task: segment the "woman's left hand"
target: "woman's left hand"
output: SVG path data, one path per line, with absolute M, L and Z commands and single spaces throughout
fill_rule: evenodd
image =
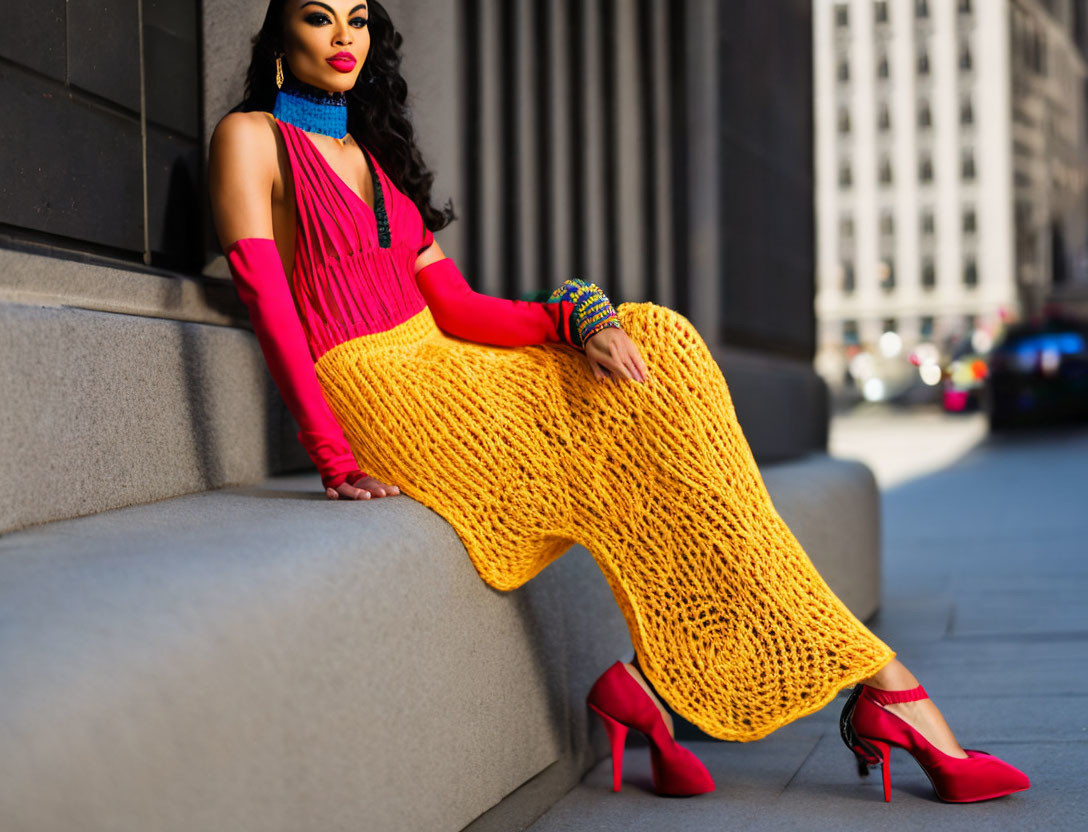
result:
M 596 377 L 602 380 L 612 377 L 625 377 L 633 381 L 645 382 L 648 371 L 636 345 L 620 327 L 606 327 L 588 339 L 584 347 L 584 351 Z

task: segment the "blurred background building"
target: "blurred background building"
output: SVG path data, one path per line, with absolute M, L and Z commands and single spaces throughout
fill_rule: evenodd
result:
M 1036 316 L 1059 301 L 1075 309 L 1088 294 L 1088 132 L 1085 121 L 1088 2 L 1081 0 L 819 0 L 814 5 L 814 57 L 817 260 L 816 312 L 818 323 L 817 369 L 835 390 L 860 383 L 866 398 L 880 399 L 890 392 L 876 368 L 883 360 L 898 360 L 902 368 L 931 365 L 929 384 L 940 378 L 933 359 L 951 350 L 959 338 L 974 335 L 974 346 L 983 351 L 1005 322 Z M 900 358 L 915 349 L 910 365 Z

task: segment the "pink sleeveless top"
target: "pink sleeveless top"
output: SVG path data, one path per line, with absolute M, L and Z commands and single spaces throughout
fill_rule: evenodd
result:
M 355 337 L 390 329 L 420 312 L 427 304 L 416 283 L 414 265 L 419 252 L 433 241 L 433 233 L 425 227 L 419 210 L 409 197 L 397 188 L 366 149 L 375 191 L 374 210 L 334 171 L 302 128 L 267 115 L 281 128 L 290 162 L 297 209 L 295 255 L 289 282 L 314 361 L 331 348 Z M 388 224 L 387 233 L 379 221 L 383 202 Z

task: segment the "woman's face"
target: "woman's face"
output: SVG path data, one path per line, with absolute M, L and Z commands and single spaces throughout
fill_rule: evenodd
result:
M 367 21 L 369 13 L 366 2 L 355 0 L 286 0 L 284 38 L 285 60 L 296 77 L 301 81 L 332 92 L 347 91 L 354 86 L 369 51 L 370 33 Z

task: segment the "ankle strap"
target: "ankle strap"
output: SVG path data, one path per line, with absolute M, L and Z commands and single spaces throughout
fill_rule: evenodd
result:
M 913 688 L 898 690 L 884 690 L 862 684 L 864 689 L 869 698 L 882 705 L 919 700 L 929 698 L 921 684 Z

